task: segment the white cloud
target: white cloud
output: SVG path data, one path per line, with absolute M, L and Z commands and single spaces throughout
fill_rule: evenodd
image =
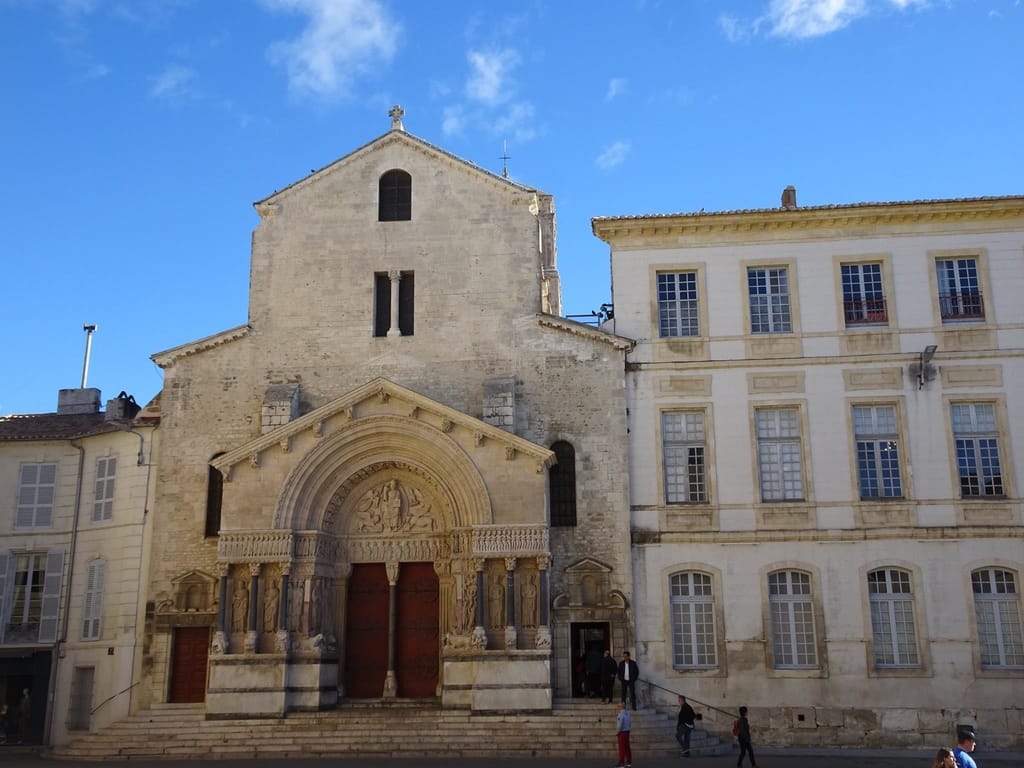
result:
M 269 51 L 272 62 L 286 66 L 290 88 L 297 93 L 328 99 L 349 95 L 358 76 L 374 70 L 381 63 L 389 63 L 396 51 L 401 33 L 401 26 L 390 18 L 384 7 L 376 0 L 263 0 L 265 5 L 273 9 L 296 12 L 307 16 L 307 25 L 298 38 L 275 42 Z
M 447 136 L 461 133 L 465 124 L 465 117 L 462 108 L 458 106 L 444 107 L 443 114 L 442 127 L 443 133 Z
M 766 13 L 762 16 L 752 19 L 745 19 L 729 14 L 721 14 L 718 19 L 718 25 L 729 42 L 741 42 L 757 35 L 765 25 L 770 35 L 777 37 L 803 39 L 823 36 L 841 30 L 881 6 L 890 6 L 902 12 L 912 8 L 923 9 L 930 5 L 931 0 L 770 0 Z
M 620 77 L 615 77 L 610 80 L 606 94 L 606 101 L 610 101 L 620 94 L 624 92 L 627 84 L 627 79 Z
M 631 147 L 629 142 L 621 141 L 617 141 L 606 147 L 596 159 L 595 162 L 598 167 L 604 169 L 610 169 L 623 163 Z
M 180 102 L 195 95 L 193 84 L 195 77 L 195 72 L 191 68 L 181 65 L 168 65 L 163 72 L 153 79 L 153 85 L 150 91 L 150 95 L 155 98 L 173 102 Z
M 506 111 L 495 119 L 492 128 L 494 134 L 504 136 L 511 136 L 516 140 L 520 142 L 528 141 L 536 136 L 536 131 L 532 126 L 535 115 L 535 109 L 532 104 L 525 102 L 511 104 Z
M 514 84 L 510 82 L 510 75 L 520 62 L 519 53 L 514 49 L 509 48 L 501 50 L 485 52 L 470 50 L 467 55 L 471 71 L 466 83 L 466 95 L 472 100 L 488 105 L 496 105 L 509 100 L 514 90 Z
M 821 36 L 842 29 L 857 18 L 867 13 L 867 0 L 772 0 L 768 13 L 768 18 L 771 28 L 771 34 L 783 37 L 804 38 Z

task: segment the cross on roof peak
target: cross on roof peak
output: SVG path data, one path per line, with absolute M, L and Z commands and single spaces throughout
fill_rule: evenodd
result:
M 406 112 L 401 107 L 397 104 L 392 107 L 388 114 L 392 119 L 391 130 L 404 130 L 402 119 Z

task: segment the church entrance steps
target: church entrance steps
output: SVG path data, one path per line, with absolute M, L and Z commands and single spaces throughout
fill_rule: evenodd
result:
M 334 711 L 295 712 L 282 719 L 206 720 L 202 705 L 160 705 L 51 751 L 53 757 L 88 761 L 158 759 L 373 757 L 600 757 L 615 754 L 615 705 L 576 700 L 555 700 L 552 712 L 480 714 L 464 710 L 442 710 L 434 703 L 412 700 L 395 702 L 347 702 Z M 638 755 L 663 756 L 680 754 L 674 738 L 674 719 L 651 708 L 633 714 L 632 745 Z M 732 750 L 698 729 L 691 743 L 695 754 L 721 754 Z

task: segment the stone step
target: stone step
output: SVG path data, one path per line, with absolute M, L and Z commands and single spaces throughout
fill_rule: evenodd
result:
M 202 705 L 161 705 L 132 716 L 101 731 L 86 735 L 71 744 L 51 750 L 54 757 L 89 761 L 147 759 L 376 756 L 381 757 L 523 757 L 542 756 L 575 758 L 606 756 L 614 747 L 615 706 L 587 701 L 557 700 L 551 713 L 531 714 L 494 713 L 485 714 L 427 706 L 369 704 L 348 702 L 333 711 L 292 713 L 282 719 L 207 720 Z M 679 751 L 674 738 L 675 719 L 652 708 L 634 713 L 632 742 L 639 755 L 676 755 Z M 694 754 L 711 754 L 731 751 L 731 745 L 723 745 L 714 737 L 698 729 L 690 743 Z

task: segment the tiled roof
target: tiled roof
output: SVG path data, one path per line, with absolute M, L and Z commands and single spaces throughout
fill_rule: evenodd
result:
M 692 218 L 749 214 L 763 214 L 776 212 L 789 214 L 809 211 L 850 210 L 862 208 L 881 207 L 892 208 L 902 206 L 916 206 L 920 205 L 970 203 L 1005 201 L 1020 199 L 1020 195 L 1008 195 L 965 198 L 935 199 L 883 202 L 863 202 L 847 204 L 836 204 L 813 206 L 799 206 L 789 209 L 780 207 L 770 208 L 709 211 L 704 210 L 689 212 L 643 214 L 613 216 L 594 216 L 592 222 L 635 220 L 667 218 Z
M 64 440 L 117 431 L 119 427 L 105 420 L 105 413 L 69 414 L 46 413 L 44 414 L 20 414 L 0 417 L 0 441 L 57 440 Z

